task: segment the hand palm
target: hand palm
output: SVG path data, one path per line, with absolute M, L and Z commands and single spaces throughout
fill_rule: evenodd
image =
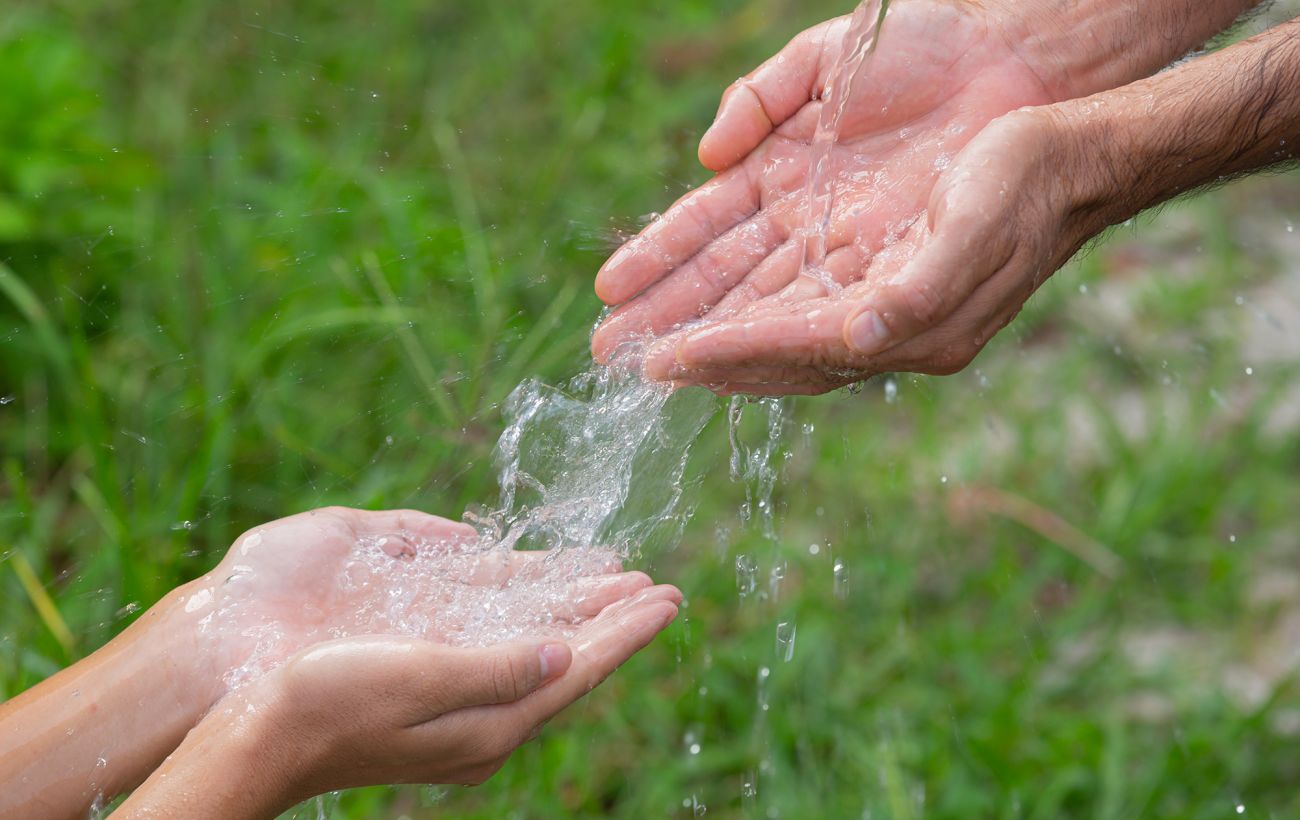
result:
M 812 139 L 823 104 L 811 91 L 825 88 L 849 19 L 843 17 L 801 35 L 781 54 L 727 91 L 716 123 L 701 143 L 701 159 L 722 173 L 678 203 L 605 264 L 596 283 L 605 301 L 622 304 L 593 337 L 593 353 L 603 360 L 630 338 L 664 335 L 702 317 L 714 321 L 745 313 L 785 310 L 806 300 L 826 296 L 822 282 L 797 277 L 803 260 L 803 232 L 808 212 L 808 177 L 814 150 Z M 870 267 L 891 268 L 881 252 L 898 241 L 900 260 L 915 251 L 926 226 L 919 218 L 930 203 L 935 184 L 953 157 L 991 120 L 1017 106 L 1046 101 L 1047 91 L 987 18 L 946 3 L 915 0 L 895 5 L 884 26 L 880 44 L 848 100 L 832 156 L 836 180 L 836 199 L 827 244 L 826 273 L 841 286 L 862 281 Z M 660 362 L 650 374 L 674 376 L 670 362 Z
M 651 583 L 642 573 L 620 573 L 617 560 L 604 551 L 568 551 L 552 555 L 477 548 L 475 531 L 470 526 L 411 511 L 373 513 L 327 508 L 277 521 L 244 534 L 210 575 L 211 591 L 200 603 L 213 603 L 206 625 L 225 638 L 226 669 L 235 669 L 233 681 L 262 673 L 304 647 L 335 638 L 372 634 L 403 635 L 447 644 L 487 644 L 527 636 L 565 635 L 571 625 L 596 614 L 606 605 Z

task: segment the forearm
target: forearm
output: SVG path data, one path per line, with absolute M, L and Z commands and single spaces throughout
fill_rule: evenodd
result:
M 306 763 L 282 748 L 282 736 L 265 717 L 268 707 L 236 696 L 218 706 L 187 735 L 182 743 L 113 814 L 114 820 L 184 817 L 193 820 L 259 820 L 276 816 L 310 795 L 298 789 L 292 773 L 307 770 Z
M 177 744 L 211 702 L 212 692 L 196 683 L 194 632 L 189 629 L 180 589 L 164 599 L 103 649 L 0 706 L 0 817 L 81 817 L 97 796 L 109 798 L 136 785 Z
M 1203 45 L 1262 0 L 1035 0 L 990 0 L 1013 24 L 1015 47 L 1023 60 L 1037 68 L 1041 80 L 1055 99 L 1062 100 L 1085 96 L 1147 77 Z
M 1121 222 L 1143 210 L 1198 187 L 1297 158 L 1300 145 L 1300 20 L 1295 20 L 1217 53 L 1208 55 L 1157 76 L 1114 91 L 1049 107 L 1056 124 L 1072 147 L 1072 179 L 1080 209 L 1094 212 L 1102 226 Z

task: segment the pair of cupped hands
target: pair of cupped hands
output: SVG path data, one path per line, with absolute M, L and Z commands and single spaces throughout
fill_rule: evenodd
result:
M 84 817 L 88 805 L 131 791 L 114 817 L 260 818 L 274 816 L 309 796 L 355 786 L 397 783 L 476 784 L 488 778 L 553 716 L 590 691 L 673 621 L 682 593 L 639 572 L 624 572 L 615 552 L 599 549 L 515 551 L 483 541 L 471 526 L 415 511 L 367 511 L 328 507 L 264 524 L 240 536 L 212 571 L 172 591 L 99 651 L 0 707 L 0 817 Z
M 910 0 L 893 4 L 865 73 L 848 96 L 831 156 L 836 191 L 823 265 L 817 276 L 801 276 L 814 136 L 850 18 L 838 18 L 802 33 L 777 55 L 730 87 L 699 147 L 700 161 L 718 175 L 686 195 L 611 257 L 597 275 L 596 293 L 614 309 L 592 338 L 596 359 L 609 361 L 623 347 L 653 339 L 643 363 L 650 378 L 709 387 L 720 393 L 817 394 L 890 370 L 948 375 L 965 367 L 1046 279 L 1102 227 L 1069 196 L 1069 170 L 1058 165 L 1050 113 L 1040 107 L 1080 91 L 1024 55 L 1036 23 L 1009 5 Z

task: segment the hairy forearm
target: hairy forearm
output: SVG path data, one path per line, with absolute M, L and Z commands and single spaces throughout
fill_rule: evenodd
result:
M 1157 76 L 1103 94 L 1050 107 L 1061 132 L 1072 143 L 1075 172 L 1072 176 L 1081 209 L 1092 210 L 1102 224 L 1114 224 L 1190 190 L 1297 158 L 1300 145 L 1300 20 L 1293 21 L 1224 50 L 1202 57 Z
M 1227 28 L 1245 12 L 1260 4 L 1260 0 L 1041 0 L 989 0 L 993 5 L 1017 23 L 1016 49 L 1027 62 L 1036 67 L 1048 91 L 1058 100 L 1085 96 L 1147 77 L 1201 46 Z
M 0 706 L 0 817 L 80 817 L 97 797 L 109 798 L 136 785 L 177 744 L 211 702 L 212 692 L 197 684 L 194 670 L 186 666 L 196 655 L 181 597 L 174 592 L 98 652 Z

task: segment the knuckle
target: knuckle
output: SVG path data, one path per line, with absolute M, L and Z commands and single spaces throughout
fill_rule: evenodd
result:
M 934 283 L 927 281 L 915 281 L 902 286 L 898 295 L 902 304 L 912 320 L 923 326 L 931 326 L 944 317 L 946 301 L 944 296 Z M 889 321 L 887 315 L 883 321 Z
M 514 685 L 510 658 L 497 657 L 492 661 L 490 673 L 492 684 L 493 700 L 499 703 L 511 700 Z
M 495 658 L 492 663 L 491 673 L 494 699 L 499 703 L 503 703 L 516 701 L 529 691 L 529 671 L 526 663 L 522 662 L 514 652 Z
M 698 226 L 703 232 L 712 237 L 716 237 L 718 232 L 712 216 L 705 205 L 697 197 L 686 201 L 683 205 L 683 209 L 688 218 Z

